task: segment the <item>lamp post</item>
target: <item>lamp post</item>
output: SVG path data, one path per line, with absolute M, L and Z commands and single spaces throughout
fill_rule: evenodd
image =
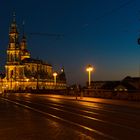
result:
M 91 72 L 93 71 L 93 67 L 90 65 L 88 65 L 86 69 L 86 70 L 88 73 L 88 85 L 90 88 L 91 82 Z
M 0 82 L 1 86 L 0 84 L 1 89 L 0 89 L 2 93 L 3 81 L 1 77 L 0 78 Z
M 15 91 L 18 90 L 19 86 L 19 82 L 17 81 L 16 80 Z
M 26 86 L 27 91 L 28 89 L 28 83 L 29 79 L 27 77 L 26 82 L 27 82 Z
M 56 78 L 58 74 L 55 72 L 53 73 L 54 79 L 54 83 L 56 86 Z
M 8 84 L 6 84 L 6 94 L 8 90 Z

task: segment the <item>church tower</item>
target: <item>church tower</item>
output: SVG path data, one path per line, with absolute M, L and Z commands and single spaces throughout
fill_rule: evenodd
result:
M 22 39 L 20 44 L 21 52 L 21 60 L 24 60 L 26 58 L 30 58 L 30 54 L 27 49 L 27 44 L 26 37 L 24 31 L 24 23 L 23 26 L 23 32 Z
M 21 49 L 19 43 L 19 35 L 18 31 L 15 17 L 15 12 L 13 15 L 13 20 L 10 27 L 9 32 L 9 43 L 7 51 L 7 60 L 5 68 L 6 68 L 6 77 L 7 81 L 12 80 L 17 81 L 19 79 L 24 77 L 24 68 L 21 62 Z
M 23 33 L 21 37 L 21 39 L 18 30 L 15 16 L 14 12 L 12 21 L 10 25 L 9 32 L 9 41 L 7 49 L 7 58 L 5 66 L 5 73 L 4 77 L 1 78 L 0 87 L 0 92 L 10 92 L 28 91 L 28 89 L 32 91 L 42 89 L 40 90 L 51 89 L 66 89 L 66 78 L 65 74 L 64 69 L 61 69 L 61 70 L 60 74 L 59 72 L 57 78 L 57 82 L 54 82 L 53 72 L 53 68 L 52 65 L 47 63 L 42 60 L 32 58 L 29 51 L 27 49 L 27 42 L 26 37 L 24 31 L 24 24 L 23 27 Z

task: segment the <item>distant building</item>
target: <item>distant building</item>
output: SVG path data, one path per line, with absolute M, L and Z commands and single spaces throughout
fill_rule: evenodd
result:
M 127 83 L 129 83 L 132 87 L 133 85 L 134 89 L 140 90 L 140 77 L 132 77 L 129 76 L 125 77 L 122 81 L 122 82 Z
M 0 88 L 2 90 L 17 90 L 36 89 L 65 89 L 66 87 L 66 78 L 65 73 L 63 67 L 59 73 L 58 71 L 56 78 L 56 82 L 54 82 L 54 78 L 53 73 L 54 71 L 52 65 L 45 62 L 39 59 L 36 59 L 32 58 L 30 53 L 27 49 L 27 43 L 25 34 L 23 33 L 21 41 L 19 41 L 19 33 L 17 27 L 16 21 L 14 16 L 10 27 L 9 34 L 9 44 L 7 50 L 7 59 L 5 67 L 5 77 L 2 77 L 1 75 Z
M 85 96 L 89 96 L 105 98 L 110 98 L 123 99 L 127 99 L 140 100 L 140 93 L 139 95 L 140 87 L 140 77 L 132 77 L 128 76 L 126 77 L 122 80 L 118 81 L 91 81 L 91 85 L 90 86 L 92 87 L 88 88 L 88 83 L 86 83 L 85 94 L 84 92 Z
M 140 77 L 132 77 L 128 76 L 126 77 L 122 80 L 118 81 L 91 81 L 91 88 L 96 91 L 102 90 L 103 92 L 103 90 L 118 91 L 131 91 L 140 90 Z

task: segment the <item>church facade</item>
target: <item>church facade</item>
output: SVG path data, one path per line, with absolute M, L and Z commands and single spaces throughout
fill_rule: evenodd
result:
M 7 50 L 7 58 L 5 68 L 5 74 L 4 79 L 2 76 L 0 83 L 1 83 L 0 90 L 6 91 L 11 90 L 13 91 L 18 90 L 24 90 L 28 89 L 32 90 L 45 89 L 65 89 L 66 87 L 66 78 L 65 73 L 63 67 L 59 72 L 54 74 L 54 71 L 52 65 L 45 62 L 43 60 L 37 59 L 32 58 L 30 53 L 27 49 L 27 43 L 25 34 L 23 33 L 21 40 L 19 42 L 19 33 L 17 27 L 16 21 L 14 16 L 12 22 L 10 26 L 9 35 L 9 42 Z

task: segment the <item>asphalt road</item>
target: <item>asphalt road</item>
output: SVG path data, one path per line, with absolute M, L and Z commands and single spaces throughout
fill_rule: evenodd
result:
M 123 106 L 122 104 L 114 105 L 109 104 L 101 102 L 97 103 L 98 102 L 92 102 L 64 99 L 56 98 L 49 96 L 42 95 L 22 94 L 7 94 L 0 97 L 0 140 L 89 140 L 93 139 L 98 140 L 140 140 L 140 109 L 135 107 L 127 106 Z

